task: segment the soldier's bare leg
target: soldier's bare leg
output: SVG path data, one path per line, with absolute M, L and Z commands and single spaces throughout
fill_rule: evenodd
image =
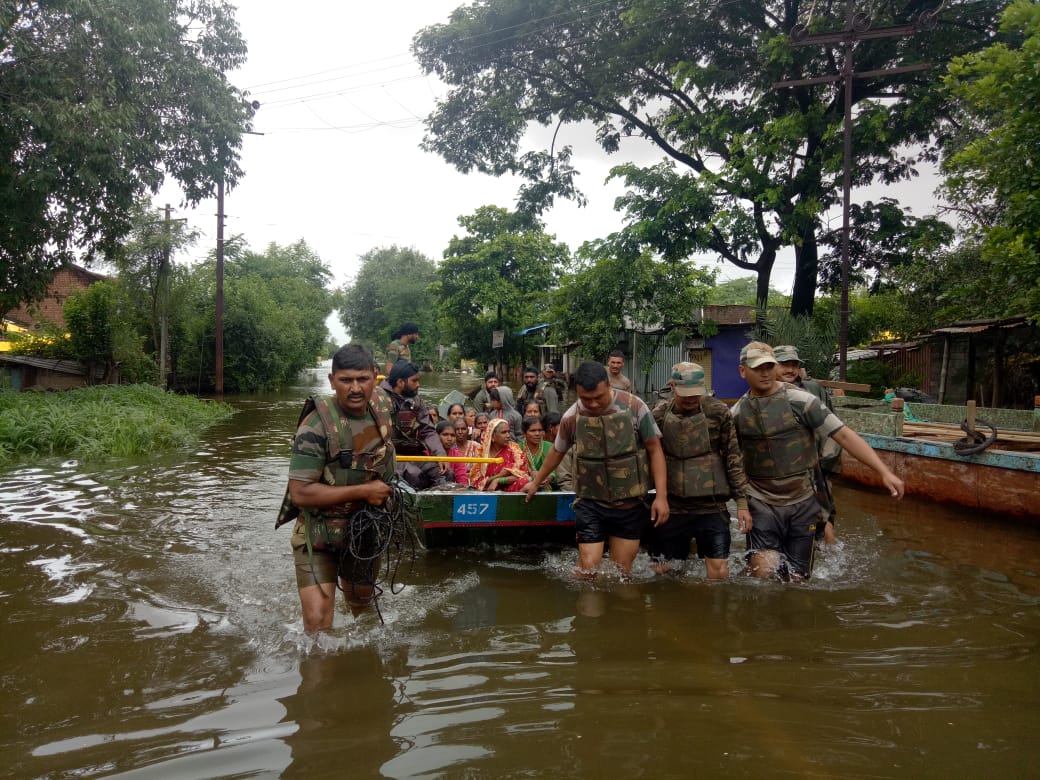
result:
M 617 565 L 623 577 L 626 577 L 630 575 L 633 562 L 639 550 L 640 544 L 640 539 L 628 539 L 611 536 L 609 540 L 611 560 Z
M 578 548 L 579 553 L 578 566 L 576 570 L 576 574 L 590 578 L 595 577 L 597 573 L 603 557 L 605 546 L 604 542 L 592 542 L 590 543 L 579 543 Z
M 333 622 L 335 599 L 335 582 L 330 582 L 306 586 L 299 589 L 304 629 L 308 633 L 331 629 Z

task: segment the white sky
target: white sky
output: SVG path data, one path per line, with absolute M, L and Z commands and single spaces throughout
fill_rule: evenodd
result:
M 446 89 L 435 77 L 424 77 L 410 53 L 411 37 L 424 26 L 444 22 L 462 0 L 401 0 L 370 3 L 310 0 L 292 9 L 271 0 L 241 0 L 236 17 L 249 48 L 248 64 L 230 78 L 261 104 L 253 125 L 263 136 L 245 135 L 241 164 L 247 175 L 225 199 L 226 235 L 243 234 L 252 249 L 262 250 L 272 241 L 284 246 L 303 238 L 333 270 L 337 286 L 350 280 L 358 270 L 358 257 L 373 248 L 395 244 L 416 249 L 438 261 L 452 236 L 461 232 L 456 219 L 486 203 L 513 208 L 518 181 L 460 174 L 438 156 L 418 149 L 424 130 L 422 121 Z M 623 192 L 619 183 L 604 184 L 610 167 L 632 159 L 647 164 L 661 157 L 647 142 L 632 139 L 610 158 L 599 150 L 587 128 L 567 127 L 557 142 L 574 146 L 580 186 L 589 201 L 584 209 L 564 200 L 543 216 L 548 232 L 575 249 L 586 240 L 603 237 L 621 228 L 620 215 L 613 210 L 614 199 Z M 205 201 L 192 211 L 176 211 L 203 236 L 188 259 L 202 258 L 216 243 L 216 201 Z M 789 291 L 793 274 L 793 257 L 780 257 L 773 274 L 773 287 Z M 178 207 L 182 195 L 170 184 L 154 200 Z M 727 263 L 719 265 L 721 280 L 750 275 Z M 342 329 L 329 323 L 333 334 L 342 337 Z M 934 184 L 914 188 L 929 194 Z

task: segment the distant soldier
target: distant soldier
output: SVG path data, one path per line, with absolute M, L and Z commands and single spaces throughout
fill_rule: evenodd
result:
M 657 566 L 659 573 L 667 568 L 667 561 L 684 561 L 689 557 L 691 541 L 696 538 L 698 557 L 705 559 L 708 579 L 724 579 L 729 576 L 730 518 L 725 502 L 732 497 L 736 500 L 739 532 L 750 532 L 752 520 L 746 496 L 747 479 L 744 472 L 740 446 L 729 409 L 724 403 L 710 396 L 704 383 L 705 373 L 700 364 L 683 362 L 672 366 L 670 383 L 673 393 L 672 398 L 661 402 L 653 411 L 654 418 L 662 432 L 662 442 L 666 463 L 670 517 L 667 524 L 653 529 L 648 546 L 651 557 L 661 562 Z
M 523 386 L 517 398 L 517 408 L 522 409 L 527 401 L 532 400 L 539 404 L 539 417 L 549 412 L 559 412 L 559 399 L 554 385 L 540 382 L 537 370 L 533 367 L 526 367 L 522 375 Z
M 667 521 L 669 516 L 665 462 L 660 441 L 661 434 L 646 404 L 638 396 L 610 389 L 604 365 L 585 361 L 574 374 L 578 399 L 563 415 L 553 448 L 525 490 L 529 500 L 556 469 L 566 452 L 573 447 L 575 451 L 574 491 L 577 497 L 574 506 L 579 553 L 578 573 L 592 577 L 597 573 L 608 540 L 611 559 L 625 578 L 630 574 L 647 520 L 658 526 Z M 645 501 L 651 486 L 657 490 L 648 512 Z
M 614 389 L 632 392 L 632 384 L 629 378 L 622 373 L 624 368 L 625 362 L 624 353 L 620 350 L 614 350 L 608 354 L 607 369 L 610 386 Z
M 392 340 L 387 349 L 385 373 L 388 376 L 394 366 L 398 361 L 411 362 L 410 346 L 419 340 L 419 330 L 418 325 L 412 322 L 405 322 L 392 335 Z
M 750 389 L 731 409 L 740 440 L 748 484 L 749 507 L 754 521 L 749 538 L 748 573 L 761 578 L 778 576 L 784 579 L 803 580 L 811 576 L 814 534 L 823 509 L 817 499 L 814 478 L 818 461 L 817 438 L 832 438 L 854 457 L 877 472 L 893 497 L 902 498 L 904 491 L 903 481 L 892 472 L 860 436 L 847 427 L 812 394 L 776 379 L 777 362 L 772 346 L 754 341 L 741 350 L 739 370 Z
M 484 377 L 484 385 L 476 394 L 473 399 L 473 404 L 477 412 L 487 412 L 491 409 L 489 391 L 500 386 L 501 382 L 497 375 L 494 371 L 488 371 Z
M 560 403 L 562 404 L 566 394 L 567 386 L 566 382 L 557 374 L 554 364 L 550 363 L 546 363 L 543 367 L 542 375 L 540 381 L 543 386 L 552 386 L 555 390 Z

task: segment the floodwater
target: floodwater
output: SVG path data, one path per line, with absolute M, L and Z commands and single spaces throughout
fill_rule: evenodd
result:
M 501 548 L 429 550 L 401 568 L 402 591 L 381 598 L 384 625 L 373 612 L 354 619 L 340 606 L 334 629 L 315 644 L 302 634 L 286 529 L 272 529 L 284 485 L 289 445 L 302 397 L 325 385 L 321 369 L 282 395 L 233 399 L 239 415 L 206 435 L 196 451 L 93 467 L 55 460 L 0 472 L 0 605 L 3 708 L 0 712 L 0 775 L 15 777 L 391 777 L 685 777 L 700 771 L 735 777 L 1036 777 L 1040 699 L 1040 530 L 838 486 L 840 544 L 821 552 L 811 584 L 786 586 L 734 576 L 728 583 L 708 583 L 696 562 L 678 575 L 654 577 L 641 555 L 631 584 L 605 576 L 593 586 L 574 581 L 574 550 Z M 458 377 L 427 377 L 438 399 Z

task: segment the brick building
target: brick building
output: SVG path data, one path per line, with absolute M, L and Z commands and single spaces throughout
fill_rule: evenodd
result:
M 32 326 L 46 322 L 56 325 L 61 329 L 65 328 L 63 305 L 73 291 L 85 289 L 95 282 L 105 279 L 105 276 L 76 265 L 71 265 L 57 272 L 49 287 L 45 298 L 30 307 L 23 306 L 6 313 L 4 318 L 30 330 L 36 329 Z

